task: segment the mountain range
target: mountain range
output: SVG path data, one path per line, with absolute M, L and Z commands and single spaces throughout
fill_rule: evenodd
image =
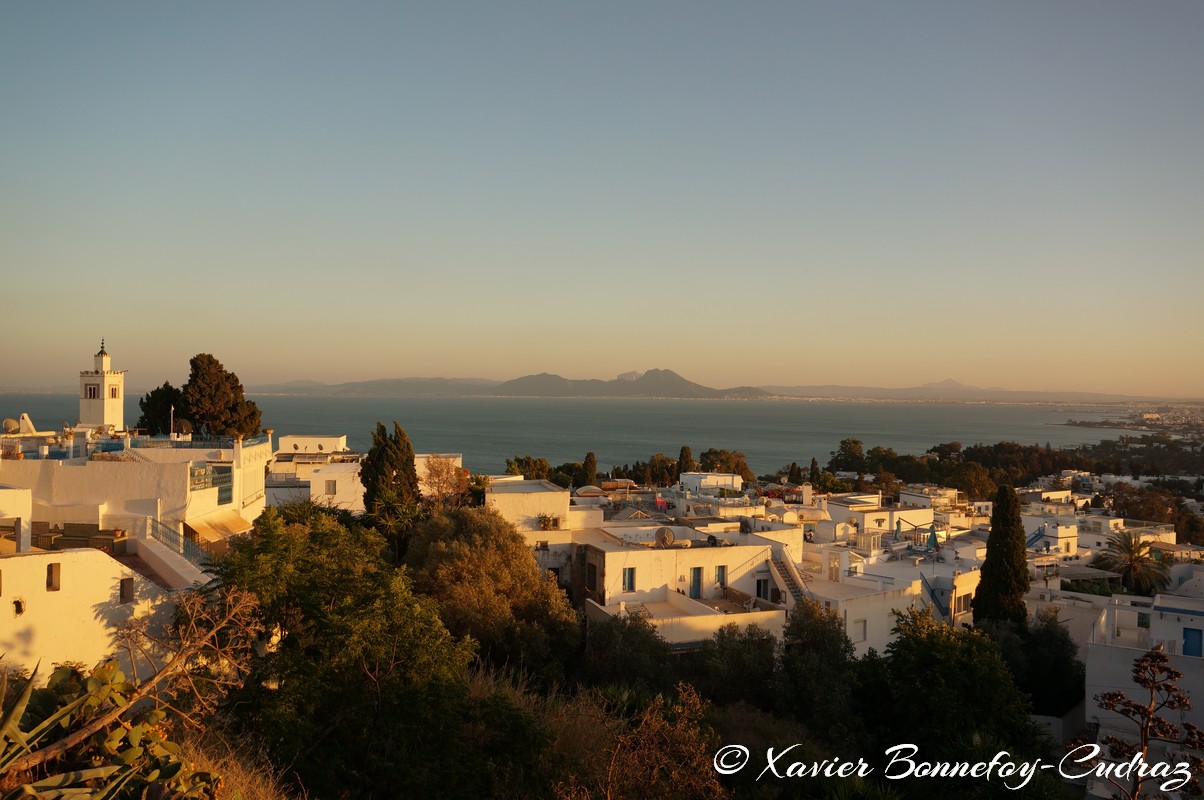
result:
M 655 369 L 644 372 L 627 372 L 614 379 L 567 379 L 558 375 L 543 373 L 508 380 L 429 378 L 399 378 L 329 384 L 309 380 L 247 387 L 247 393 L 332 396 L 455 397 L 482 396 L 511 397 L 646 398 L 684 399 L 804 399 L 975 402 L 1063 402 L 1106 403 L 1148 401 L 1156 398 L 1087 392 L 1023 391 L 968 386 L 951 379 L 914 387 L 890 388 L 839 385 L 738 387 L 718 389 L 692 382 L 671 370 Z
M 769 392 L 753 387 L 737 387 L 729 389 L 715 389 L 692 382 L 670 370 L 656 369 L 641 373 L 626 373 L 613 380 L 588 379 L 576 380 L 547 373 L 526 376 L 502 382 L 479 379 L 405 378 L 352 382 L 330 385 L 307 381 L 248 387 L 248 393 L 275 394 L 401 396 L 490 396 L 513 397 L 652 398 L 697 399 L 757 399 L 771 397 Z

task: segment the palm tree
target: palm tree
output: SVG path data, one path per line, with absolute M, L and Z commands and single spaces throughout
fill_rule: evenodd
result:
M 1111 535 L 1106 549 L 1095 557 L 1092 563 L 1095 567 L 1118 573 L 1126 590 L 1140 594 L 1151 595 L 1167 586 L 1170 580 L 1168 566 L 1153 556 L 1149 542 L 1143 539 L 1139 533 L 1122 529 Z

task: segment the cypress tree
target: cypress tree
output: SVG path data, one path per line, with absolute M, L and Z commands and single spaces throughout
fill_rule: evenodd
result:
M 371 514 L 378 515 L 383 505 L 391 505 L 401 507 L 416 506 L 420 499 L 413 448 L 404 430 L 394 420 L 392 436 L 388 434 L 384 424 L 379 422 L 372 436 L 373 443 L 360 465 L 360 479 L 365 489 L 364 500 L 366 510 Z
M 1030 577 L 1026 558 L 1025 533 L 1020 514 L 1018 497 L 1011 486 L 999 486 L 994 503 L 985 559 L 981 571 L 980 582 L 972 604 L 975 624 L 985 620 L 1010 621 L 1023 628 L 1027 625 L 1027 610 L 1023 599 L 1030 586 Z
M 796 485 L 803 483 L 803 477 L 801 469 L 796 462 L 792 462 L 789 467 L 787 474 L 787 480 L 791 483 Z
M 679 478 L 681 473 L 688 472 L 693 472 L 697 470 L 697 465 L 693 457 L 690 446 L 683 446 L 680 451 L 678 461 L 677 477 Z
M 594 452 L 590 451 L 586 455 L 577 481 L 579 486 L 591 485 L 598 486 L 597 475 L 597 460 Z
M 810 464 L 809 471 L 809 482 L 814 486 L 818 486 L 821 476 L 820 470 L 817 459 L 813 457 Z

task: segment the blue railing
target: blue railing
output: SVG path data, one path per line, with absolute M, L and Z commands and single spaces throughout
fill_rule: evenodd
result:
M 153 519 L 149 519 L 148 532 L 150 536 L 175 552 L 179 553 L 195 565 L 202 568 L 206 566 L 210 556 L 206 551 L 194 542 L 187 539 L 177 532 L 165 526 Z
M 190 487 L 193 491 L 216 487 L 232 487 L 232 471 L 220 471 L 205 467 L 190 469 Z
M 921 571 L 920 576 L 923 584 L 928 593 L 930 598 L 934 605 L 943 617 L 950 618 L 950 609 L 942 602 L 937 594 L 935 589 L 928 580 L 926 576 Z
M 165 436 L 139 436 L 131 439 L 131 446 L 143 448 L 205 449 L 232 449 L 234 445 L 233 437 L 198 437 L 194 435 L 191 440 L 174 440 Z
M 72 457 L 72 452 L 65 448 L 50 448 L 45 457 L 46 460 L 66 460 Z M 44 458 L 37 449 L 32 451 L 22 451 L 24 459 L 33 460 L 40 460 Z M 77 457 L 83 456 L 82 448 L 76 448 L 74 455 Z

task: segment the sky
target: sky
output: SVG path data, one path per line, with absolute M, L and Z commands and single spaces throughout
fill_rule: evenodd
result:
M 184 382 L 192 354 L 211 352 L 248 385 L 304 379 L 329 382 L 411 376 L 510 378 L 544 371 L 580 379 L 664 367 L 706 385 L 915 385 L 950 378 L 974 385 L 1204 398 L 1204 2 L 711 2 L 374 2 L 0 3 L 0 332 L 0 390 L 73 385 L 103 338 L 131 387 Z

